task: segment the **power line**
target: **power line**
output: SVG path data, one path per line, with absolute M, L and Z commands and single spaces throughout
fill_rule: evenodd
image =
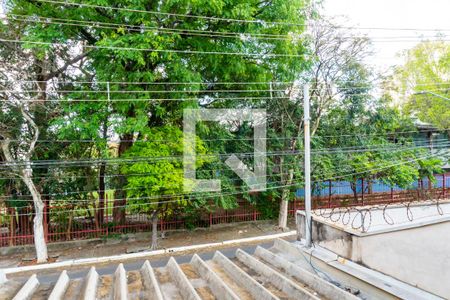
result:
M 118 84 L 141 85 L 247 85 L 270 84 L 291 84 L 298 83 L 298 81 L 260 81 L 250 82 L 246 81 L 214 82 L 203 81 L 199 82 L 192 81 L 188 82 L 182 82 L 172 81 L 168 82 L 140 81 L 113 81 L 115 80 L 107 81 L 94 80 L 88 81 L 71 81 L 67 82 L 61 79 L 62 83 L 71 84 L 87 84 L 91 83 L 100 84 Z M 13 80 L 14 82 L 33 83 L 43 83 L 54 80 L 61 80 L 58 78 L 53 78 L 47 81 L 31 80 L 20 80 L 22 79 Z M 414 84 L 414 86 L 443 85 L 450 85 L 450 82 L 434 82 Z M 345 83 L 360 82 L 360 80 L 344 80 L 339 83 Z M 347 87 L 345 88 L 356 87 L 371 87 L 371 85 L 361 84 L 360 85 Z M 385 80 L 382 78 L 377 78 L 373 80 L 375 82 L 379 80 Z M 0 78 L 0 82 L 7 82 L 11 80 L 1 80 Z
M 289 89 L 287 88 L 283 89 L 226 89 L 216 90 L 212 89 L 202 90 L 197 90 L 193 89 L 187 90 L 53 90 L 55 91 L 50 90 L 47 92 L 64 93 L 90 93 L 97 94 L 99 93 L 108 94 L 145 93 L 229 93 L 236 93 L 259 92 L 285 92 Z M 360 88 L 367 88 L 371 86 L 351 86 L 349 87 L 336 87 L 336 90 L 341 91 L 353 90 Z M 21 91 L 13 90 L 0 90 L 0 92 L 28 92 L 33 93 L 42 92 L 42 90 L 25 90 Z M 450 91 L 450 88 L 436 88 L 434 89 L 427 89 L 427 91 Z M 314 91 L 320 91 L 325 90 L 322 88 L 318 88 L 310 90 Z M 357 93 L 352 93 L 348 96 L 356 95 L 360 95 Z M 294 89 L 296 87 L 288 87 Z M 365 93 L 361 95 L 368 94 Z
M 37 142 L 44 143 L 69 143 L 73 142 L 88 143 L 99 143 L 103 142 L 108 143 L 117 143 L 121 142 L 138 143 L 145 143 L 166 142 L 171 141 L 166 139 L 152 140 L 140 140 L 136 139 L 128 140 L 123 139 L 111 140 L 103 138 L 97 139 L 71 139 L 53 140 L 38 139 Z M 387 136 L 395 134 L 415 133 L 428 132 L 432 132 L 436 131 L 432 129 L 428 129 L 424 131 L 413 130 L 415 131 L 409 131 L 389 132 L 376 134 L 372 134 L 356 133 L 349 135 L 322 136 L 318 135 L 317 138 L 326 137 L 339 137 L 354 136 L 358 137 L 359 135 L 364 136 Z M 234 138 L 223 138 L 201 139 L 202 142 L 234 141 L 254 141 L 254 138 L 236 137 Z M 273 140 L 292 140 L 302 138 L 299 136 L 288 136 L 284 137 L 262 137 L 258 139 L 270 141 Z M 334 149 L 344 149 L 356 147 L 367 147 L 365 146 L 350 146 L 346 147 L 324 148 L 319 149 L 321 150 Z M 15 139 L 9 139 L 10 142 L 21 142 L 21 140 Z M 433 142 L 438 141 L 445 141 L 448 139 L 433 139 Z
M 324 148 L 311 151 L 314 154 L 331 154 L 371 152 L 403 152 L 428 148 L 432 145 L 438 149 L 441 149 L 450 146 L 450 142 L 446 138 L 433 141 L 436 143 L 423 143 L 423 146 L 415 145 L 411 145 L 408 147 L 404 146 L 384 144 L 379 146 L 388 146 L 386 147 L 376 147 L 356 146 L 333 148 Z M 151 159 L 153 157 L 136 157 L 129 159 L 114 159 L 112 163 L 105 160 L 99 162 L 95 161 L 95 163 L 106 163 L 110 165 L 117 163 L 124 163 L 147 162 L 147 159 Z M 275 156 L 279 155 L 290 156 L 300 156 L 304 154 L 299 151 L 276 151 L 274 152 L 268 152 L 269 156 Z M 133 174 L 107 174 L 102 177 L 129 176 L 133 176 L 154 175 L 154 173 L 135 173 Z M 216 168 L 214 169 L 199 169 L 198 171 L 204 172 L 208 171 L 212 172 L 230 170 L 226 169 Z M 68 178 L 91 178 L 94 176 L 81 176 L 70 174 Z M 247 156 L 252 153 L 249 152 L 245 153 L 234 153 L 234 155 L 243 155 Z M 154 157 L 159 159 L 168 158 L 168 159 L 179 158 L 180 156 L 175 157 L 171 156 L 172 157 Z M 53 163 L 57 164 L 59 160 L 53 160 L 49 161 L 47 160 L 43 162 Z M 288 166 L 297 165 L 296 163 L 286 163 L 281 166 Z M 219 156 L 227 156 L 233 153 L 225 153 L 223 154 L 215 154 Z M 13 179 L 16 177 L 2 177 L 1 179 Z M 180 171 L 174 171 L 173 174 L 180 173 L 184 173 L 181 169 Z M 40 178 L 47 178 L 45 177 L 34 177 L 35 179 Z M 85 162 L 90 162 L 93 160 L 85 160 Z M 85 166 L 80 164 L 74 166 Z M 39 160 L 31 162 L 40 162 Z M 276 164 L 277 168 L 280 165 Z
M 184 155 L 174 155 L 172 156 L 146 157 L 120 158 L 108 159 L 71 160 L 45 160 L 10 162 L 0 164 L 0 169 L 8 169 L 12 167 L 31 165 L 33 169 L 43 168 L 55 166 L 59 168 L 82 167 L 89 167 L 93 165 L 104 163 L 111 165 L 112 164 L 137 163 L 142 162 L 150 162 L 173 161 L 181 163 L 184 158 Z M 393 145 L 389 147 L 365 149 L 350 150 L 322 151 L 312 151 L 313 154 L 346 153 L 384 151 L 401 151 L 397 145 Z M 254 156 L 254 152 L 247 152 L 245 153 L 235 153 L 209 154 L 197 155 L 196 158 L 227 158 L 232 154 L 242 157 L 250 158 Z M 269 157 L 284 156 L 297 156 L 302 155 L 302 151 L 275 151 L 265 153 L 265 156 Z M 450 144 L 449 140 L 448 142 L 432 144 L 434 148 L 446 147 Z M 406 148 L 407 151 L 415 149 L 429 148 L 430 144 L 426 146 L 419 146 Z
M 32 164 L 32 166 L 36 166 L 56 164 L 60 163 L 63 164 L 92 163 L 107 163 L 138 162 L 147 162 L 173 160 L 180 160 L 185 157 L 182 155 L 171 155 L 167 156 L 138 157 L 126 158 L 99 159 L 79 160 L 42 160 L 22 161 L 15 163 L 4 162 L 0 164 L 5 166 L 24 165 Z M 324 150 L 320 149 L 311 152 L 314 153 L 344 152 L 347 151 L 370 151 L 390 149 L 398 149 L 399 145 L 390 145 L 386 147 L 375 148 L 353 149 L 329 148 Z M 227 157 L 232 154 L 245 157 L 251 157 L 256 153 L 252 152 L 236 152 L 234 153 L 204 154 L 197 154 L 196 158 L 208 158 Z M 283 151 L 274 151 L 263 153 L 267 156 L 278 155 L 298 155 L 303 153 L 300 151 L 295 151 L 285 150 Z M 447 139 L 441 139 L 445 142 L 432 144 L 436 146 L 445 146 L 450 143 Z M 421 146 L 408 147 L 405 149 L 427 148 L 431 145 L 429 145 Z M 176 141 L 168 141 L 172 143 L 176 143 Z
M 270 97 L 266 96 L 262 97 L 249 97 L 223 97 L 193 98 L 142 98 L 102 99 L 47 99 L 43 102 L 57 102 L 68 104 L 76 104 L 80 102 L 97 102 L 99 103 L 104 102 L 108 103 L 123 102 L 147 102 L 170 101 L 182 101 L 180 102 L 189 101 L 197 101 L 201 100 L 208 101 L 215 100 L 213 101 L 232 100 L 247 100 L 251 101 L 256 100 L 284 99 L 292 99 L 292 97 Z M 38 100 L 30 99 L 12 100 L 0 99 L 0 103 L 3 102 L 9 102 L 13 103 L 15 102 L 19 103 L 24 102 L 35 102 Z
M 220 81 L 216 82 L 202 81 L 170 81 L 166 82 L 160 81 L 114 81 L 115 80 L 105 81 L 100 80 L 82 81 L 72 80 L 67 82 L 63 79 L 57 78 L 53 78 L 49 80 L 27 80 L 17 79 L 13 80 L 14 82 L 35 83 L 39 83 L 51 81 L 56 80 L 60 80 L 64 83 L 71 84 L 85 84 L 89 83 L 102 84 L 118 84 L 141 85 L 237 85 L 270 84 L 286 84 L 301 83 L 298 81 L 273 81 L 269 80 L 265 81 Z M 415 86 L 434 85 L 450 85 L 450 82 L 441 82 L 431 81 L 429 82 L 414 84 Z M 354 83 L 352 82 L 360 83 L 360 80 L 343 80 L 338 83 Z M 371 85 L 365 84 L 360 84 L 352 87 L 371 87 Z M 384 80 L 384 78 L 374 78 L 373 82 Z M 12 80 L 5 80 L 0 79 L 0 82 L 7 82 Z
M 132 51 L 153 52 L 168 53 L 191 54 L 220 55 L 243 56 L 256 57 L 260 59 L 264 58 L 279 57 L 290 57 L 297 58 L 310 56 L 306 54 L 285 54 L 263 53 L 254 53 L 234 52 L 212 51 L 183 50 L 171 49 L 155 49 L 145 48 L 125 47 L 90 45 L 83 45 L 84 48 L 91 49 L 117 50 L 124 51 Z M 65 46 L 65 44 L 61 43 L 42 42 L 36 41 L 29 41 L 6 39 L 0 39 L 0 42 L 6 42 L 22 44 L 42 45 L 53 46 Z
M 256 96 L 238 97 L 216 97 L 207 95 L 203 95 L 200 97 L 192 97 L 178 98 L 135 98 L 101 99 L 80 99 L 76 98 L 54 99 L 39 100 L 33 99 L 22 99 L 18 100 L 0 99 L 0 103 L 2 102 L 11 105 L 22 103 L 43 101 L 42 102 L 54 103 L 77 104 L 83 102 L 109 103 L 130 102 L 144 102 L 173 101 L 185 102 L 188 101 L 209 101 L 242 100 L 246 100 L 250 101 L 261 100 L 286 99 L 294 100 L 298 99 L 298 96 L 262 96 L 254 97 Z M 374 97 L 374 95 L 367 93 L 358 93 L 346 94 L 341 92 L 336 94 L 332 97 L 352 97 L 357 96 Z M 248 93 L 251 91 L 244 91 L 241 93 Z M 175 93 L 184 93 L 180 91 Z M 14 91 L 8 91 L 11 93 Z M 24 91 L 19 93 L 25 93 Z M 261 93 L 260 91 L 255 93 Z
M 136 204 L 128 204 L 116 206 L 113 206 L 113 208 L 121 208 L 160 204 L 179 202 L 185 197 L 193 194 L 173 194 L 171 195 L 162 195 L 143 197 L 133 198 L 115 199 L 116 201 L 141 200 L 151 200 L 153 199 L 158 200 L 166 198 L 172 199 L 175 198 L 180 198 L 176 200 L 161 201 L 140 203 Z M 347 174 L 336 176 L 324 179 L 311 181 L 316 183 L 339 179 L 362 174 L 369 172 L 378 171 L 390 168 L 395 166 L 407 164 L 408 163 L 417 162 L 418 160 L 430 158 L 436 156 L 436 154 L 432 155 L 429 155 L 410 160 L 388 165 L 382 167 L 374 168 L 370 168 L 363 171 L 358 172 L 354 172 Z M 210 198 L 220 196 L 240 195 L 247 191 L 240 191 L 238 192 L 232 192 L 228 193 L 214 192 L 203 193 L 201 197 L 195 196 L 197 197 L 193 199 Z M 286 185 L 267 187 L 266 190 L 271 190 L 283 188 L 290 188 L 299 186 L 302 183 L 298 182 L 297 183 L 293 183 L 288 185 Z M 71 209 L 73 210 L 58 211 L 61 212 L 72 212 L 81 211 L 85 212 L 85 209 Z
M 109 93 L 111 94 L 134 93 L 216 93 L 214 92 L 221 93 L 227 93 L 225 92 L 234 93 L 261 92 L 268 92 L 287 91 L 284 89 L 278 89 L 274 90 L 266 89 L 242 89 L 232 90 L 234 89 L 226 90 L 190 90 L 110 90 Z M 106 94 L 109 92 L 106 90 L 93 90 L 89 91 L 83 90 L 55 90 L 56 93 L 102 93 Z M 29 93 L 41 92 L 41 90 L 25 90 L 22 92 L 31 92 Z M 0 90 L 0 92 L 18 92 L 15 90 Z
M 314 24 L 296 23 L 276 21 L 256 20 L 241 19 L 217 17 L 213 17 L 197 15 L 174 13 L 152 11 L 137 9 L 123 8 L 90 4 L 78 3 L 67 1 L 43 0 L 38 0 L 36 1 L 48 3 L 92 8 L 103 9 L 141 13 L 153 15 L 160 15 L 170 17 L 181 17 L 192 18 L 216 21 L 221 21 L 243 23 L 248 23 L 264 25 L 277 25 L 296 26 L 303 27 L 310 26 L 330 28 L 353 29 L 382 30 L 416 31 L 450 31 L 450 29 L 444 28 L 429 29 L 421 28 L 404 28 L 382 27 L 359 27 L 337 26 L 318 24 Z
M 139 25 L 131 25 L 120 23 L 113 23 L 93 21 L 89 21 L 70 19 L 66 19 L 47 17 L 37 16 L 38 20 L 37 21 L 36 16 L 10 14 L 7 16 L 13 16 L 15 21 L 44 24 L 49 25 L 53 24 L 56 25 L 63 25 L 83 27 L 89 27 L 107 29 L 123 29 L 142 33 L 143 32 L 156 32 L 172 34 L 177 34 L 191 36 L 216 37 L 235 38 L 244 41 L 248 37 L 265 40 L 288 40 L 293 38 L 293 35 L 285 34 L 272 34 L 256 33 L 234 32 L 220 31 L 198 30 L 178 28 L 173 28 L 155 27 Z M 32 19 L 23 18 L 19 20 L 15 17 L 32 17 Z M 67 23 L 69 22 L 76 22 L 74 23 Z
M 128 31 L 141 32 L 158 32 L 162 34 L 177 34 L 189 36 L 214 37 L 232 38 L 244 41 L 249 37 L 260 40 L 294 40 L 295 36 L 294 34 L 273 34 L 255 33 L 235 32 L 219 31 L 197 30 L 178 28 L 173 28 L 155 27 L 139 25 L 131 25 L 120 23 L 113 23 L 94 21 L 90 21 L 71 19 L 58 18 L 38 16 L 24 15 L 10 14 L 7 16 L 14 16 L 12 20 L 16 21 L 49 25 L 58 25 L 84 27 L 107 29 L 125 29 Z M 397 42 L 414 42 L 432 39 L 436 41 L 446 41 L 443 36 L 386 36 L 382 37 L 370 37 L 371 41 L 376 43 Z M 358 39 L 363 37 L 357 36 L 349 36 L 348 38 Z

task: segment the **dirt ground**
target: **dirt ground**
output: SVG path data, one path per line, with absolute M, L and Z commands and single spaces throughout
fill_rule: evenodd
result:
M 168 232 L 163 233 L 158 240 L 158 249 L 172 248 L 175 247 L 218 242 L 228 240 L 268 235 L 282 232 L 276 226 L 276 221 L 259 221 L 257 222 L 251 222 L 217 225 L 210 228 L 202 229 Z M 115 255 L 149 250 L 151 242 L 151 232 L 146 233 L 131 234 L 115 239 L 109 239 L 105 241 L 87 245 L 55 250 L 49 250 L 49 257 L 57 261 L 62 261 L 71 259 L 88 258 Z M 34 253 L 29 252 L 25 253 L 19 253 L 12 255 L 0 257 L 0 268 L 31 264 L 34 258 Z M 291 230 L 295 228 L 294 220 L 290 219 L 288 226 Z

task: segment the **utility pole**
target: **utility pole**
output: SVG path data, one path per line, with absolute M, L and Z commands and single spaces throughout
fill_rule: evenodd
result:
M 304 158 L 304 171 L 305 185 L 304 189 L 305 195 L 305 233 L 306 247 L 310 248 L 312 244 L 311 229 L 312 224 L 311 219 L 311 190 L 310 157 L 310 109 L 309 88 L 309 84 L 305 84 L 303 93 L 304 103 L 304 151 L 305 149 Z

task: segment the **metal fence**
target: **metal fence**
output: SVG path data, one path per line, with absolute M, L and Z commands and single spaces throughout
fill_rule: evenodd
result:
M 444 199 L 450 197 L 450 173 L 436 176 L 436 183 L 432 184 L 428 179 L 419 180 L 408 190 L 388 186 L 378 181 L 359 180 L 353 184 L 346 182 L 324 182 L 314 187 L 312 200 L 314 208 L 327 208 L 407 202 L 435 199 Z M 66 205 L 45 206 L 44 221 L 45 238 L 49 243 L 82 239 L 101 238 L 109 238 L 124 234 L 151 231 L 152 225 L 149 214 L 126 212 L 125 223 L 113 223 L 112 209 L 106 209 L 103 221 L 100 225 L 95 217 L 96 209 L 92 207 L 81 209 Z M 258 209 L 258 205 L 252 204 L 247 201 L 239 201 L 237 208 L 227 210 L 219 208 L 209 211 L 200 209 L 192 210 L 188 212 L 184 209 L 172 211 L 170 215 L 162 216 L 158 221 L 158 230 L 167 231 L 190 228 L 208 227 L 219 224 L 261 220 L 271 218 L 267 214 Z M 2 207 L 0 211 L 0 247 L 33 244 L 33 211 L 30 206 L 19 211 L 14 208 Z M 288 212 L 291 217 L 295 211 L 304 207 L 303 190 L 297 190 L 295 199 L 289 202 Z M 273 203 L 273 210 L 277 209 L 278 203 Z

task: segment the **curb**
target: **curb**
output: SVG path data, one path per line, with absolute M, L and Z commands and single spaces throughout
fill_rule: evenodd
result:
M 47 270 L 65 267 L 64 268 L 94 264 L 120 261 L 121 262 L 125 260 L 149 257 L 166 254 L 171 254 L 194 250 L 198 250 L 213 247 L 217 247 L 236 244 L 255 242 L 260 242 L 285 237 L 294 236 L 298 233 L 294 230 L 292 231 L 262 236 L 231 240 L 221 242 L 202 244 L 187 246 L 177 247 L 159 250 L 125 254 L 110 256 L 93 258 L 77 259 L 39 265 L 27 266 L 10 268 L 0 269 L 0 278 L 1 278 L 8 274 L 12 274 L 31 271 Z

